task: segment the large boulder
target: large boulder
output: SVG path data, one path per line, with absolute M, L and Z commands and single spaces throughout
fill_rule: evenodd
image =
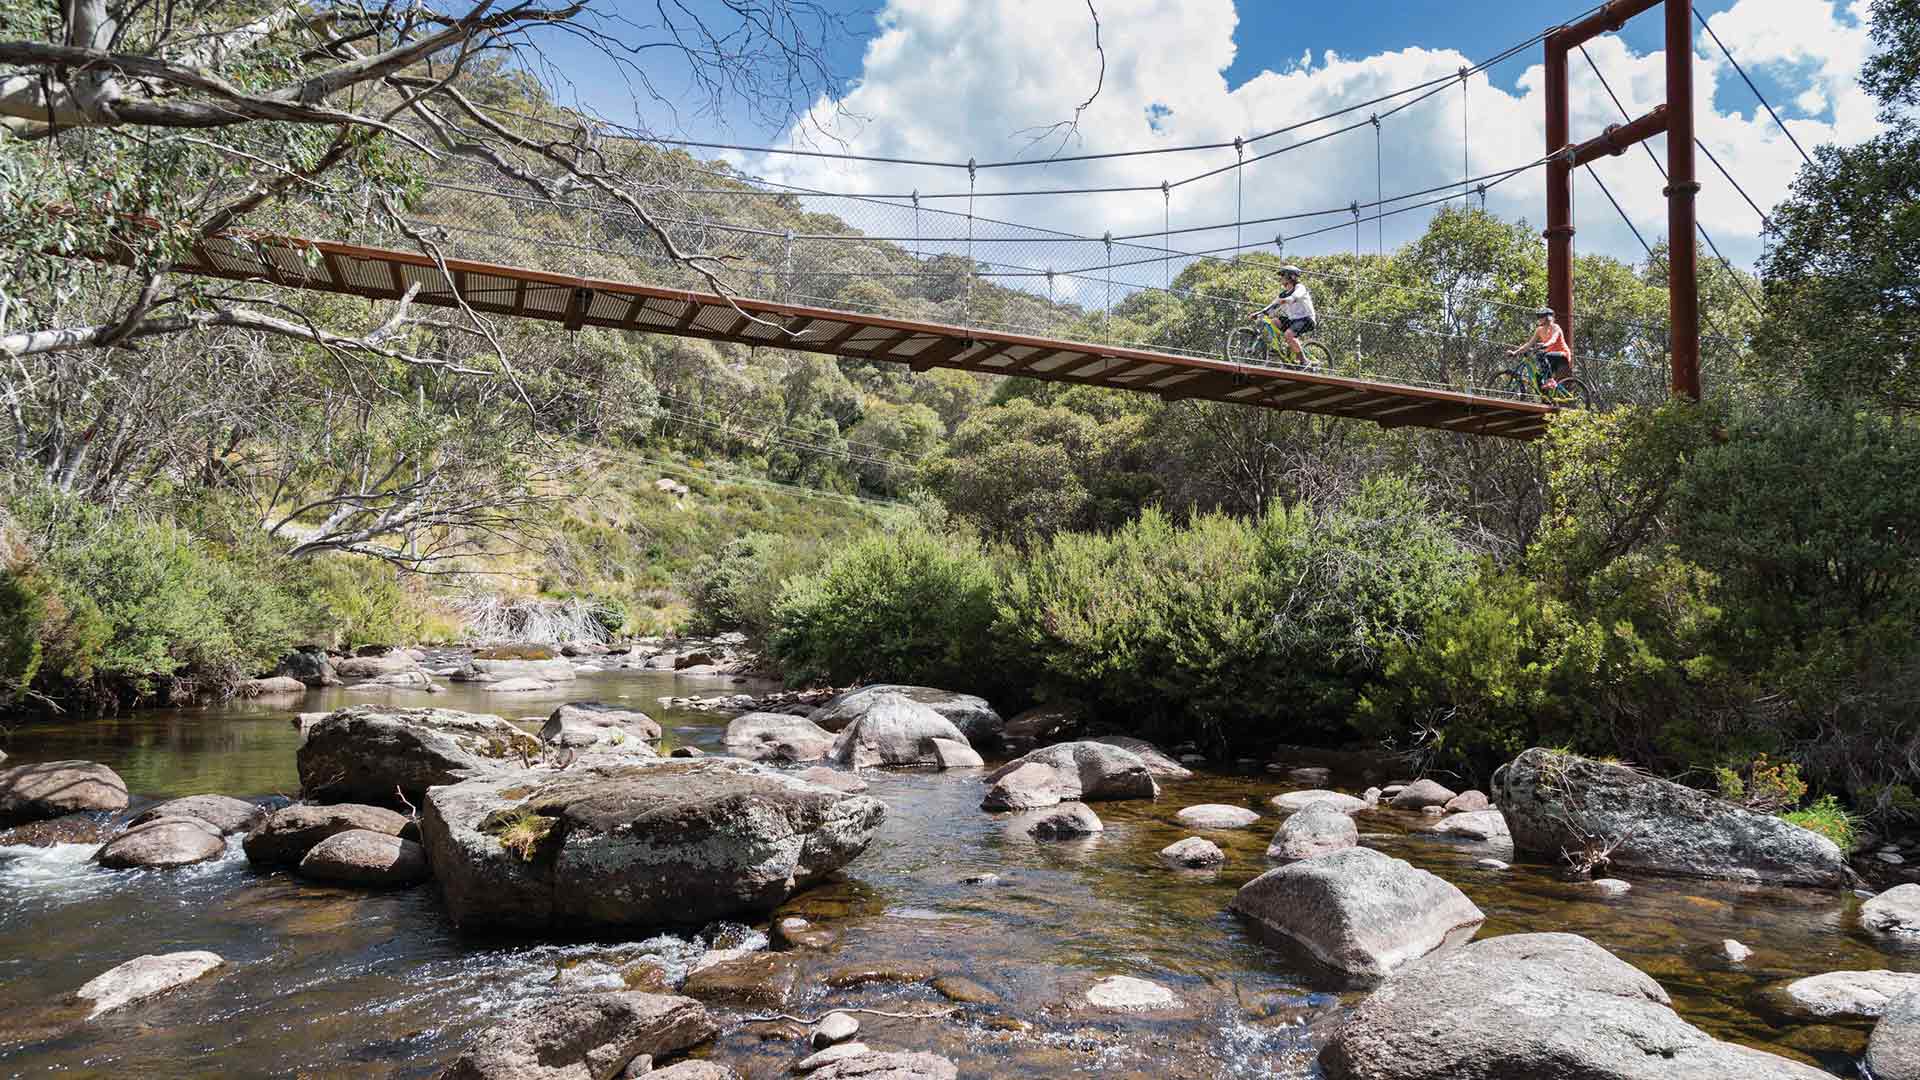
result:
M 1356 847 L 1324 854 L 1269 871 L 1242 887 L 1229 906 L 1339 972 L 1364 979 L 1380 979 L 1457 937 L 1468 936 L 1484 921 L 1485 915 L 1459 890 L 1437 876 L 1372 849 Z
M 1329 1080 L 1517 1080 L 1548 1077 L 1586 1080 L 1832 1080 L 1827 1072 L 1742 1046 L 1720 1042 L 1679 1018 L 1660 984 L 1588 940 L 1568 933 L 1502 935 L 1413 961 L 1358 1006 L 1321 1051 L 1320 1066 Z
M 561 772 L 530 770 L 434 788 L 425 795 L 421 833 L 451 916 L 462 926 L 541 931 L 689 924 L 765 913 L 805 886 L 839 869 L 867 848 L 884 817 L 885 805 L 872 798 L 833 790 L 732 758 L 664 759 L 648 764 L 587 764 Z
M 290 677 L 310 688 L 338 685 L 341 681 L 326 652 L 318 647 L 303 647 L 289 652 L 281 660 L 272 673 L 274 677 Z
M 1920 992 L 1910 992 L 1887 1003 L 1872 1031 L 1865 1057 L 1865 1062 L 1874 1080 L 1920 1080 Z
M 844 692 L 823 703 L 808 718 L 826 730 L 837 733 L 845 729 L 868 710 L 881 695 L 896 694 L 932 709 L 946 719 L 965 736 L 965 741 L 973 746 L 994 747 L 1000 744 L 1005 722 L 984 698 L 930 687 L 889 684 L 873 684 Z
M 299 865 L 313 847 L 333 835 L 351 830 L 363 830 L 396 836 L 408 825 L 408 819 L 396 812 L 379 807 L 351 804 L 319 805 L 297 804 L 276 810 L 242 842 L 249 863 L 266 867 Z
M 806 718 L 780 713 L 750 712 L 730 720 L 723 737 L 723 743 L 731 754 L 752 761 L 807 762 L 822 760 L 835 743 L 835 735 Z
M 580 749 L 607 743 L 658 740 L 662 734 L 661 726 L 644 712 L 598 701 L 577 701 L 563 704 L 552 712 L 540 731 L 540 739 L 547 744 Z
M 0 827 L 53 818 L 86 811 L 120 811 L 128 806 L 128 795 L 125 781 L 108 766 L 89 761 L 66 760 L 23 765 L 0 769 Z
M 315 880 L 367 886 L 400 886 L 416 884 L 431 876 L 423 848 L 418 843 L 382 832 L 354 829 L 333 834 L 312 847 L 297 865 L 300 876 Z
M 471 660 L 463 673 L 470 678 L 475 675 L 494 680 L 526 678 L 548 681 L 572 681 L 578 677 L 573 662 L 562 658 L 543 659 L 481 658 L 477 657 Z
M 993 811 L 1025 811 L 1056 805 L 1064 799 L 1061 774 L 1051 765 L 1038 762 L 1017 763 L 993 774 L 992 784 L 982 802 L 982 808 Z
M 636 1057 L 670 1055 L 711 1039 L 719 1030 L 704 1006 L 690 998 L 634 992 L 556 995 L 534 1002 L 482 1030 L 441 1076 L 441 1080 L 615 1080 Z
M 1871 932 L 1906 935 L 1920 934 L 1920 884 L 1906 883 L 1880 893 L 1862 904 L 1859 913 L 1860 924 Z
M 873 766 L 939 766 L 939 760 L 933 741 L 939 738 L 966 744 L 966 737 L 952 722 L 931 707 L 897 693 L 883 692 L 872 695 L 856 717 L 841 729 L 826 757 L 835 764 L 856 769 Z
M 161 817 L 195 818 L 212 826 L 223 835 L 247 832 L 267 817 L 266 808 L 247 801 L 220 795 L 194 795 L 166 801 L 149 808 L 130 820 L 129 828 L 139 826 Z
M 1510 839 L 1510 831 L 1504 816 L 1500 811 L 1488 809 L 1454 814 L 1442 819 L 1430 828 L 1431 833 L 1475 841 L 1496 841 Z
M 1324 801 L 1311 804 L 1288 817 L 1278 828 L 1266 852 L 1269 858 L 1289 862 L 1316 857 L 1354 847 L 1358 842 L 1358 828 L 1352 817 L 1333 803 Z
M 1920 974 L 1881 969 L 1836 971 L 1798 979 L 1780 989 L 1775 1000 L 1785 1011 L 1806 1019 L 1841 1021 L 1870 1020 L 1879 1017 L 1893 1000 L 1920 990 Z
M 1495 773 L 1491 793 L 1511 831 L 1516 850 L 1552 856 L 1589 849 L 1606 850 L 1611 866 L 1651 873 L 1776 884 L 1842 887 L 1852 879 L 1842 852 L 1831 840 L 1769 814 L 1746 810 L 1687 787 L 1641 773 L 1626 766 L 1597 762 L 1556 750 L 1530 749 Z
M 394 806 L 400 795 L 417 804 L 427 788 L 524 765 L 523 757 L 537 758 L 542 751 L 540 742 L 498 716 L 428 708 L 399 708 L 366 705 L 339 710 L 311 726 L 295 757 L 306 797 L 321 802 L 355 802 Z
M 94 860 L 102 866 L 111 869 L 169 869 L 203 862 L 218 856 L 226 849 L 223 835 L 216 827 L 197 818 L 179 817 L 160 817 L 131 828 L 106 843 L 94 854 Z
M 925 1052 L 873 1052 L 841 1058 L 808 1073 L 809 1080 L 958 1080 L 958 1067 L 949 1059 Z
M 1104 801 L 1158 797 L 1158 786 L 1145 761 L 1131 751 L 1101 742 L 1083 741 L 1053 745 L 1029 752 L 986 776 L 990 789 L 982 805 L 988 809 L 1018 809 L 1015 787 L 1026 793 L 1050 787 L 1054 801 Z M 1051 779 L 1029 766 L 1039 766 L 1052 771 Z
M 280 697 L 305 694 L 309 688 L 303 681 L 289 676 L 269 676 L 262 678 L 249 679 L 238 685 L 236 692 L 238 696 L 250 698 Z
M 1118 747 L 1134 754 L 1145 762 L 1150 773 L 1158 779 L 1189 779 L 1194 775 L 1192 771 L 1152 744 L 1140 739 L 1127 736 L 1112 735 L 1093 738 L 1091 741 Z
M 1295 812 L 1315 804 L 1329 804 L 1345 813 L 1356 813 L 1369 808 L 1370 804 L 1362 798 L 1326 789 L 1310 789 L 1280 794 L 1271 798 L 1270 803 L 1275 809 L 1285 812 Z
M 1037 706 L 1020 713 L 1007 722 L 1002 734 L 1003 743 L 1009 753 L 1023 753 L 1033 748 L 1078 738 L 1086 728 L 1089 720 L 1089 710 L 1082 704 L 1065 702 Z
M 420 665 L 405 653 L 389 653 L 384 655 L 345 657 L 332 663 L 333 671 L 343 680 L 372 679 L 399 673 L 423 672 Z
M 149 998 L 200 978 L 225 963 L 219 955 L 204 951 L 187 951 L 173 953 L 144 955 L 116 966 L 87 982 L 74 995 L 76 1001 L 91 1006 L 90 1017 Z

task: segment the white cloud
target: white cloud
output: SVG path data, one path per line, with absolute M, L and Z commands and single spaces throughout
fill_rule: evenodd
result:
M 888 0 L 856 85 L 829 126 L 853 153 L 958 162 L 1044 156 L 1056 143 L 1031 144 L 1031 131 L 1069 118 L 1100 76 L 1086 9 L 1079 4 L 1028 0 Z M 1236 14 L 1231 0 L 1100 0 L 1105 79 L 1066 154 L 1219 142 L 1274 129 L 1425 80 L 1443 79 L 1475 61 L 1452 50 L 1412 48 L 1362 57 L 1310 53 L 1229 89 L 1222 73 L 1234 62 Z M 1173 190 L 1167 208 L 1173 227 L 1235 220 L 1237 179 L 1244 182 L 1245 219 L 1371 201 L 1379 182 L 1389 195 L 1455 182 L 1462 175 L 1463 127 L 1474 172 L 1527 164 L 1544 154 L 1542 66 L 1537 46 L 1461 90 L 1458 83 L 1382 122 L 1378 182 L 1373 132 L 1362 129 Z M 1791 88 L 1789 124 L 1803 145 L 1859 141 L 1877 131 L 1872 103 L 1856 83 L 1869 49 L 1863 0 L 1843 9 L 1829 0 L 1740 0 L 1710 23 L 1751 72 L 1763 72 Z M 979 191 L 1151 185 L 1148 192 L 978 200 L 978 214 L 1097 236 L 1157 231 L 1164 218 L 1158 184 L 1234 163 L 1232 148 L 979 172 Z M 1696 107 L 1700 139 L 1764 208 L 1784 196 L 1801 159 L 1704 34 L 1696 44 Z M 749 171 L 789 183 L 847 192 L 966 191 L 967 171 L 751 155 L 738 162 Z M 1759 218 L 1702 156 L 1700 218 L 1734 261 L 1749 265 L 1759 251 Z M 1628 111 L 1637 116 L 1665 98 L 1662 54 L 1638 54 L 1610 35 L 1587 48 Z M 1594 166 L 1650 241 L 1665 235 L 1663 183 L 1641 150 Z M 1639 246 L 1584 175 L 1575 193 L 1580 249 L 1636 258 Z M 1572 59 L 1575 139 L 1592 136 L 1623 119 L 1579 54 Z M 1489 208 L 1507 218 L 1542 222 L 1544 189 L 1537 169 L 1500 186 L 1489 197 Z M 1248 156 L 1306 140 L 1367 115 L 1355 115 L 1248 145 Z M 1388 247 L 1418 234 L 1425 211 L 1392 218 L 1385 228 Z M 1292 252 L 1352 249 L 1350 230 L 1288 246 Z M 1174 246 L 1195 249 L 1234 242 L 1232 229 L 1175 239 Z M 1361 228 L 1361 249 L 1374 250 L 1377 228 Z M 1257 226 L 1245 238 L 1271 236 L 1273 226 Z M 1649 143 L 1664 162 L 1664 138 Z

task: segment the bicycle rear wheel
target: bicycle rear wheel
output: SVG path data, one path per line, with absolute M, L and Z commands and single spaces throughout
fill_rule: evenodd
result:
M 1257 365 L 1267 363 L 1265 346 L 1258 329 L 1242 326 L 1229 331 L 1223 343 L 1223 358 L 1230 363 L 1246 365 Z
M 1590 409 L 1594 406 L 1595 398 L 1591 391 L 1582 380 L 1572 377 L 1560 380 L 1555 391 L 1549 392 L 1551 403 L 1562 408 Z
M 1531 386 L 1518 370 L 1506 369 L 1494 373 L 1488 382 L 1488 388 L 1497 394 L 1527 398 L 1533 396 Z
M 1306 360 L 1306 369 L 1328 374 L 1332 370 L 1333 358 L 1330 349 L 1323 343 L 1316 341 L 1309 341 L 1302 344 Z

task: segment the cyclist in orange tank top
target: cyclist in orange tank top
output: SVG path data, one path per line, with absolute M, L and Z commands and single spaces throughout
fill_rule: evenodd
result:
M 1535 315 L 1537 321 L 1536 330 L 1527 342 L 1508 351 L 1506 355 L 1515 356 L 1526 350 L 1536 348 L 1549 358 L 1551 377 L 1542 385 L 1549 390 L 1557 388 L 1559 380 L 1570 377 L 1572 373 L 1570 348 L 1562 330 L 1555 320 L 1555 312 L 1550 308 L 1543 307 L 1536 310 Z

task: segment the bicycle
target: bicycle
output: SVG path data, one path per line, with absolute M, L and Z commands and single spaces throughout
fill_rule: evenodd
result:
M 1579 378 L 1571 376 L 1558 380 L 1555 387 L 1549 389 L 1545 384 L 1552 376 L 1552 365 L 1535 342 L 1523 350 L 1521 363 L 1514 367 L 1496 371 L 1490 380 L 1494 391 L 1517 397 L 1525 397 L 1530 393 L 1543 403 L 1557 407 L 1587 409 L 1593 406 L 1595 398 L 1589 387 Z
M 1226 362 L 1250 366 L 1276 366 L 1327 373 L 1332 370 L 1333 356 L 1329 347 L 1308 335 L 1298 338 L 1307 361 L 1303 366 L 1289 352 L 1277 355 L 1269 348 L 1258 324 L 1242 323 L 1229 329 L 1223 343 L 1223 356 Z

